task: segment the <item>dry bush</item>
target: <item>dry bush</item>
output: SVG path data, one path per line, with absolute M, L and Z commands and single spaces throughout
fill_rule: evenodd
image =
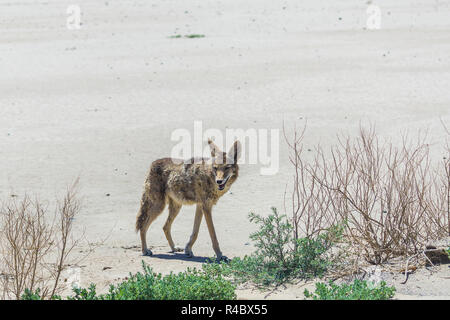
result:
M 317 175 L 328 177 L 327 166 L 321 165 L 325 158 L 316 157 L 313 162 L 307 162 L 304 160 L 303 153 L 304 148 L 303 143 L 304 134 L 306 130 L 306 123 L 300 133 L 295 127 L 292 139 L 289 139 L 283 123 L 283 132 L 285 140 L 289 148 L 289 159 L 293 167 L 292 189 L 290 195 L 290 207 L 292 222 L 294 229 L 294 236 L 296 240 L 303 236 L 309 238 L 320 233 L 331 226 L 338 223 L 334 211 L 332 198 L 329 191 L 313 178 Z M 286 209 L 286 194 L 285 196 L 285 211 Z
M 302 140 L 304 131 L 300 134 L 295 130 L 293 141 L 286 138 L 291 151 L 290 160 L 294 167 L 294 174 L 291 209 L 293 223 L 297 234 L 309 236 L 337 223 L 345 223 L 345 239 L 351 246 L 355 254 L 361 253 L 365 260 L 372 264 L 381 264 L 394 257 L 411 255 L 420 252 L 427 242 L 444 237 L 450 233 L 449 217 L 450 213 L 450 170 L 449 153 L 440 166 L 432 166 L 429 147 L 424 136 L 413 142 L 405 136 L 399 148 L 390 141 L 381 143 L 374 128 L 367 130 L 361 128 L 357 138 L 339 137 L 338 143 L 326 153 L 318 146 L 313 160 L 306 163 L 302 156 Z
M 21 200 L 11 200 L 2 204 L 0 211 L 0 220 L 1 240 L 0 244 L 1 254 L 0 268 L 4 299 L 14 298 L 19 299 L 26 289 L 34 291 L 39 288 L 42 297 L 48 298 L 58 293 L 61 288 L 60 284 L 61 274 L 67 267 L 69 257 L 74 248 L 79 244 L 80 239 L 73 239 L 72 234 L 73 220 L 80 210 L 80 202 L 77 196 L 78 179 L 67 191 L 63 200 L 57 203 L 56 213 L 52 216 L 48 213 L 48 208 L 37 199 L 33 201 L 28 195 Z
M 2 271 L 2 283 L 4 290 L 4 298 L 7 298 L 9 293 L 13 294 L 18 299 L 26 288 L 35 289 L 37 285 L 42 285 L 47 278 L 44 265 L 42 265 L 43 259 L 49 252 L 53 245 L 52 241 L 53 233 L 52 227 L 45 220 L 46 209 L 38 202 L 33 202 L 27 195 L 21 202 L 13 201 L 4 205 L 1 211 L 1 232 L 2 238 L 0 243 L 2 254 L 2 259 L 1 263 Z
M 447 148 L 447 156 L 445 156 L 433 173 L 434 179 L 433 184 L 427 191 L 424 202 L 422 203 L 423 209 L 426 213 L 427 219 L 424 223 L 424 229 L 431 234 L 435 229 L 439 235 L 445 235 L 450 236 L 450 148 Z
M 441 221 L 438 216 L 435 223 L 439 225 L 445 230 L 445 227 L 447 227 L 448 236 L 450 236 L 450 131 L 441 118 L 442 124 L 447 135 L 446 144 L 446 154 L 443 158 L 440 168 L 440 173 L 438 170 L 437 176 L 441 178 L 437 183 L 436 189 L 438 193 L 436 197 L 437 201 L 434 203 L 432 203 L 429 205 L 437 210 L 441 210 L 447 213 L 447 226 L 445 226 L 445 221 Z

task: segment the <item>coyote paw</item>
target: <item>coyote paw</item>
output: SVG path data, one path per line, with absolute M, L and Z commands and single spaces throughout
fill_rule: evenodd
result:
M 182 248 L 177 246 L 171 249 L 173 250 L 169 251 L 172 253 L 178 252 L 182 252 L 185 250 Z
M 222 255 L 218 257 L 217 256 L 216 262 L 221 263 L 219 262 L 223 262 L 227 263 L 230 262 L 230 259 L 227 257 Z
M 152 256 L 153 254 L 151 250 L 149 249 L 145 249 L 142 253 L 143 256 Z
M 185 249 L 185 254 L 186 254 L 188 258 L 192 258 L 194 255 L 192 251 L 193 250 Z

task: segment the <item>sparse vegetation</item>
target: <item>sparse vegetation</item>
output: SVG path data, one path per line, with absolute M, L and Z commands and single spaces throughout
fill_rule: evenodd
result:
M 327 253 L 330 248 L 341 236 L 341 227 L 332 227 L 320 234 L 309 237 L 296 239 L 293 235 L 293 227 L 285 215 L 279 215 L 276 208 L 272 208 L 272 214 L 265 218 L 253 213 L 249 215 L 250 221 L 254 222 L 259 226 L 259 230 L 250 235 L 257 249 L 253 254 L 242 258 L 236 257 L 227 263 L 223 262 L 219 264 L 214 263 L 205 265 L 203 269 L 212 275 L 222 275 L 232 278 L 234 282 L 239 283 L 251 282 L 262 287 L 284 283 L 296 278 L 309 278 L 319 276 L 323 276 L 333 261 Z
M 143 272 L 139 272 L 135 274 L 130 274 L 128 279 L 116 285 L 111 285 L 107 294 L 97 294 L 95 284 L 91 284 L 88 288 L 73 288 L 75 295 L 67 297 L 68 300 L 231 300 L 236 299 L 235 286 L 230 281 L 226 280 L 219 274 L 213 275 L 197 269 L 188 269 L 187 271 L 176 274 L 171 273 L 164 276 L 162 274 L 153 272 L 149 266 L 142 262 Z M 28 289 L 22 297 L 25 300 L 37 300 L 41 299 L 39 290 L 34 293 Z M 61 299 L 61 296 L 54 296 L 53 299 Z
M 339 286 L 331 281 L 328 283 L 316 283 L 316 288 L 314 294 L 305 289 L 304 294 L 306 298 L 311 298 L 314 300 L 387 300 L 393 298 L 396 290 L 395 287 L 388 287 L 384 281 L 381 281 L 378 285 L 368 281 L 355 279 L 351 284 L 344 283 Z

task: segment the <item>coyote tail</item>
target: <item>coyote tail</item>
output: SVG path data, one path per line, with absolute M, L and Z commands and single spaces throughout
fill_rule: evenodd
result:
M 140 231 L 143 226 L 144 226 L 146 221 L 148 218 L 147 214 L 148 210 L 148 205 L 149 205 L 148 201 L 144 196 L 141 202 L 141 206 L 136 219 L 135 232 L 136 232 Z

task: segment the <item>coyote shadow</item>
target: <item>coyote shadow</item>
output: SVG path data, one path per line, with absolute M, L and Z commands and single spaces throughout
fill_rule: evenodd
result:
M 189 257 L 187 256 L 183 253 L 172 253 L 170 254 L 154 254 L 151 256 L 149 256 L 149 258 L 153 258 L 169 260 L 179 260 L 193 262 L 203 263 L 208 262 L 210 261 L 210 257 L 198 256 Z

